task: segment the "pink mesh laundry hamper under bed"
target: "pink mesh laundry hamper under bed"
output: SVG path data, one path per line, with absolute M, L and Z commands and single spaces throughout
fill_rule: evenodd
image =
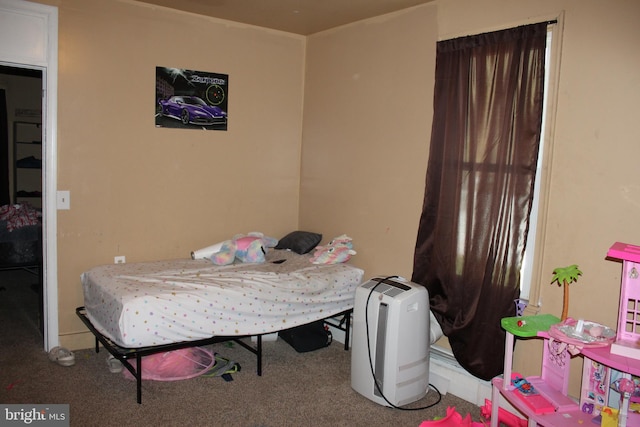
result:
M 141 360 L 142 380 L 169 381 L 174 381 L 193 378 L 202 374 L 210 370 L 215 363 L 215 355 L 210 351 L 201 347 L 190 347 L 146 356 Z M 126 368 L 123 373 L 126 379 L 136 380 Z

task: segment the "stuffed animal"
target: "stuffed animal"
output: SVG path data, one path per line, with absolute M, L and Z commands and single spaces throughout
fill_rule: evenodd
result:
M 234 236 L 231 240 L 223 242 L 219 250 L 211 255 L 210 260 L 217 265 L 227 265 L 233 263 L 236 259 L 245 263 L 261 263 L 265 261 L 265 256 L 269 248 L 277 246 L 278 240 L 274 238 L 265 236 L 261 233 L 257 232 L 252 232 L 245 235 L 239 234 Z
M 347 262 L 356 252 L 353 248 L 352 239 L 344 234 L 335 238 L 326 246 L 317 246 L 310 262 L 316 264 L 332 264 Z

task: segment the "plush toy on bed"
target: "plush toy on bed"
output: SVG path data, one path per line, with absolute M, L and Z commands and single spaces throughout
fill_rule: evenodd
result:
M 317 246 L 313 255 L 310 261 L 315 264 L 332 264 L 347 262 L 356 252 L 353 248 L 352 239 L 344 234 L 335 238 L 326 246 Z
M 210 258 L 213 263 L 217 265 L 227 265 L 233 263 L 236 259 L 245 263 L 261 263 L 265 261 L 265 256 L 269 248 L 277 246 L 278 240 L 274 238 L 265 236 L 261 233 L 257 232 L 251 232 L 246 235 L 240 234 L 236 235 L 230 240 L 223 242 L 219 251 L 212 254 Z

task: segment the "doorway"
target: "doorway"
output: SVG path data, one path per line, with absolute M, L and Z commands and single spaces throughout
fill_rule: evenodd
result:
M 42 267 L 43 242 L 42 235 L 42 193 L 43 185 L 42 162 L 43 155 L 42 110 L 42 71 L 38 70 L 0 65 L 0 171 L 0 265 L 0 299 L 4 302 L 0 315 L 0 322 L 13 322 L 15 334 L 43 342 L 44 328 L 43 280 Z
M 42 262 L 43 290 L 44 350 L 48 352 L 52 348 L 59 345 L 57 257 L 57 216 L 56 201 L 57 179 L 57 113 L 58 61 L 58 7 L 20 0 L 0 0 L 0 65 L 42 71 L 42 145 L 43 149 L 42 168 L 43 179 L 42 198 L 43 221 L 42 226 Z

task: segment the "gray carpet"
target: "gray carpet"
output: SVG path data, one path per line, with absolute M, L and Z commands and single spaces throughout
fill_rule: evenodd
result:
M 445 415 L 447 406 L 455 406 L 462 415 L 470 413 L 474 421 L 481 421 L 479 408 L 450 394 L 443 396 L 441 402 L 428 409 L 412 411 L 388 408 L 370 401 L 353 390 L 350 384 L 350 352 L 345 351 L 340 343 L 335 342 L 328 348 L 308 353 L 298 353 L 282 340 L 264 343 L 264 363 L 262 378 L 255 375 L 255 356 L 238 345 L 219 344 L 213 347 L 214 351 L 239 363 L 243 369 L 233 375 L 233 381 L 227 382 L 219 377 L 203 377 L 171 382 L 143 381 L 142 404 L 136 402 L 135 382 L 123 378 L 122 374 L 110 374 L 106 364 L 107 351 L 103 350 L 96 354 L 93 349 L 75 351 L 76 363 L 73 367 L 62 367 L 49 361 L 42 347 L 42 337 L 39 332 L 37 295 L 29 285 L 36 280 L 26 272 L 1 272 L 0 279 L 0 403 L 46 404 L 63 403 L 70 405 L 71 426 L 112 426 L 181 425 L 269 427 L 285 426 L 418 426 L 422 421 Z M 407 406 L 412 407 L 429 406 L 438 400 L 437 392 L 431 390 L 424 399 Z

